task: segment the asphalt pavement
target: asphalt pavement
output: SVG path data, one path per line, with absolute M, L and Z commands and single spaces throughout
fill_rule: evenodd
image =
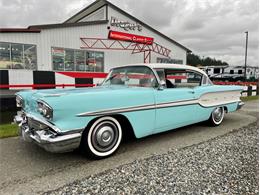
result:
M 142 159 L 166 153 L 170 150 L 183 148 L 204 142 L 216 137 L 224 135 L 234 130 L 249 125 L 257 120 L 259 101 L 251 101 L 246 103 L 243 109 L 234 113 L 226 114 L 223 124 L 218 127 L 209 127 L 203 123 L 196 124 L 161 134 L 151 136 L 138 140 L 134 139 L 123 143 L 117 153 L 109 158 L 97 161 L 91 160 L 77 152 L 73 152 L 62 154 L 54 154 L 46 152 L 34 144 L 25 142 L 18 137 L 2 139 L 0 141 L 1 162 L 0 173 L 0 194 L 30 194 L 41 193 L 56 189 L 62 186 L 98 173 L 116 168 L 116 167 Z

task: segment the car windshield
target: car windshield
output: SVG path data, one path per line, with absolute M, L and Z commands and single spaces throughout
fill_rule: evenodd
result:
M 125 67 L 113 68 L 105 80 L 102 85 L 122 85 L 140 87 L 154 87 L 157 85 L 157 81 L 155 76 L 153 72 L 150 68 L 143 66 L 129 66 Z

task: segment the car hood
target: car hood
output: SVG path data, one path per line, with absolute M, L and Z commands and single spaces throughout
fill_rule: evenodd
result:
M 37 111 L 37 101 L 41 100 L 45 102 L 51 106 L 55 111 L 64 110 L 77 110 L 76 112 L 95 110 L 105 108 L 121 107 L 135 105 L 143 104 L 147 103 L 146 99 L 150 99 L 149 104 L 154 102 L 153 96 L 151 94 L 154 89 L 150 88 L 135 87 L 119 86 L 97 86 L 99 87 L 87 88 L 59 89 L 37 90 L 24 91 L 17 93 L 25 99 L 25 110 Z M 145 98 L 135 98 L 140 96 Z
M 103 91 L 111 90 L 113 88 L 103 87 L 94 87 L 92 88 L 82 88 L 64 89 L 55 89 L 41 90 L 37 90 L 32 94 L 36 97 L 57 97 L 69 95 L 74 95 L 90 93 L 102 92 Z
M 135 87 L 119 86 L 99 86 L 97 87 L 82 88 L 64 89 L 57 89 L 39 90 L 35 90 L 33 94 L 32 92 L 32 96 L 36 98 L 49 98 L 54 97 L 69 96 L 88 95 L 94 94 L 113 93 L 113 91 L 119 91 L 117 90 L 128 91 L 134 91 L 145 90 L 146 88 Z

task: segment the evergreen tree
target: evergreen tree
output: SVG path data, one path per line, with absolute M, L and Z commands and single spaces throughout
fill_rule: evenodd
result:
M 219 65 L 228 65 L 228 63 L 224 61 L 218 60 L 217 60 L 214 58 L 206 57 L 205 59 L 204 57 L 202 58 L 198 55 L 191 53 L 190 52 L 187 56 L 187 63 L 188 65 L 197 66 L 202 65 L 202 66 Z

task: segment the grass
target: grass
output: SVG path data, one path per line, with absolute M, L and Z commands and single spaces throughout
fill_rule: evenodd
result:
M 241 100 L 244 101 L 258 100 L 259 98 L 259 96 L 248 96 L 246 97 L 241 97 Z
M 1 124 L 0 127 L 0 138 L 4 138 L 18 136 L 18 126 L 15 124 Z

